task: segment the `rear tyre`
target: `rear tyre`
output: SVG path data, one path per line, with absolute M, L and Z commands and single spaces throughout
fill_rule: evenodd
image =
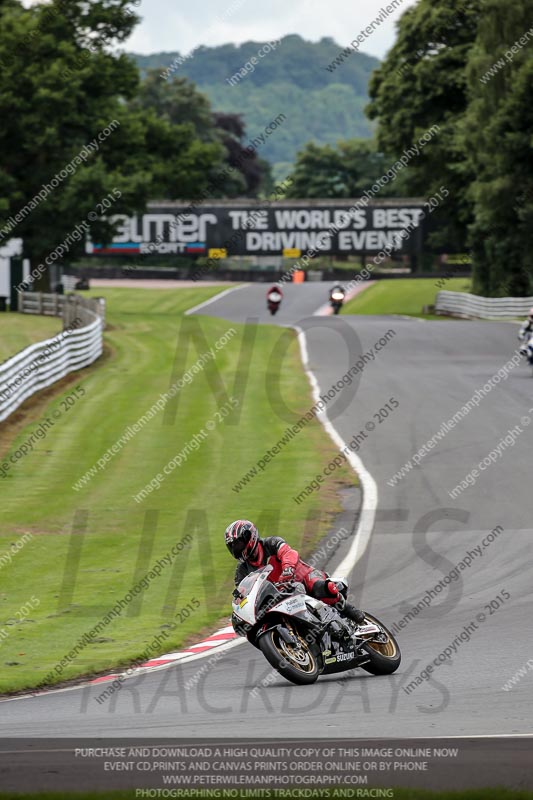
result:
M 384 675 L 391 674 L 397 670 L 401 661 L 401 654 L 399 646 L 393 634 L 376 618 L 365 612 L 365 622 L 369 622 L 377 625 L 381 628 L 383 635 L 383 641 L 369 639 L 361 648 L 368 654 L 370 661 L 360 667 L 373 675 Z
M 318 660 L 305 640 L 295 631 L 299 644 L 295 647 L 287 644 L 281 637 L 277 628 L 273 628 L 262 635 L 258 641 L 259 647 L 270 665 L 286 679 L 297 685 L 308 685 L 313 683 L 318 679 L 320 672 Z

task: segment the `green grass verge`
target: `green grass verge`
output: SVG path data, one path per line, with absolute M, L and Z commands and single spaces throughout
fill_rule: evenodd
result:
M 394 800 L 533 800 L 533 792 L 525 790 L 515 790 L 503 788 L 493 788 L 452 791 L 432 791 L 421 789 L 393 788 Z M 56 793 L 30 794 L 18 795 L 0 793 L 0 800 L 10 800 L 15 797 L 27 800 L 70 800 L 74 798 L 78 800 L 133 800 L 136 796 L 135 790 L 129 791 L 109 791 L 89 793 Z M 335 790 L 330 787 L 326 796 L 332 798 Z M 234 798 L 250 798 L 245 794 L 238 794 Z M 271 797 L 282 797 L 272 790 Z M 187 798 L 186 793 L 180 797 Z M 196 795 L 190 794 L 191 799 Z
M 424 305 L 434 305 L 438 289 L 436 278 L 424 278 L 412 279 L 381 279 L 345 305 L 340 313 L 347 314 L 380 315 L 385 314 L 398 314 L 435 319 L 447 319 L 443 317 L 423 314 L 422 310 Z M 469 278 L 452 278 L 447 280 L 443 289 L 460 292 L 468 292 L 472 289 Z
M 62 324 L 60 319 L 52 317 L 43 317 L 34 315 L 5 312 L 0 314 L 0 363 L 9 358 L 33 343 L 52 337 L 62 330 Z
M 242 369 L 234 389 L 234 380 L 243 341 L 244 326 L 208 317 L 183 316 L 183 311 L 218 291 L 214 288 L 169 290 L 115 289 L 97 292 L 106 298 L 108 311 L 107 355 L 44 405 L 27 408 L 23 424 L 3 425 L 2 461 L 15 452 L 45 418 L 55 424 L 0 480 L 3 524 L 0 533 L 0 558 L 27 533 L 32 536 L 0 571 L 0 691 L 8 692 L 38 685 L 84 635 L 185 535 L 192 534 L 192 542 L 118 617 L 114 619 L 58 674 L 57 681 L 126 664 L 139 657 L 157 634 L 169 633 L 159 652 L 171 651 L 194 633 L 215 622 L 228 612 L 234 566 L 223 543 L 223 528 L 236 517 L 256 519 L 263 533 L 284 535 L 305 553 L 326 531 L 340 504 L 334 487 L 351 473 L 340 469 L 321 490 L 299 506 L 292 500 L 334 455 L 334 447 L 314 420 L 238 495 L 231 488 L 281 436 L 288 423 L 272 407 L 265 387 L 277 386 L 271 372 L 281 359 L 270 357 L 282 338 L 289 342 L 280 370 L 280 393 L 296 418 L 312 406 L 309 386 L 302 369 L 295 333 L 272 326 L 257 326 L 254 345 L 244 351 L 251 359 L 247 376 Z M 207 344 L 198 346 L 201 353 L 231 328 L 238 332 L 216 356 L 217 373 L 209 366 L 178 394 L 177 408 L 169 406 L 146 424 L 84 488 L 76 492 L 71 486 L 140 418 L 199 355 L 187 334 L 202 332 Z M 224 402 L 223 385 L 242 400 L 239 423 L 219 422 L 195 451 L 140 505 L 133 498 L 193 437 Z M 175 614 L 196 596 L 200 607 L 171 629 Z M 64 397 L 72 396 L 78 383 L 85 392 L 67 411 Z M 173 371 L 176 355 L 183 361 L 176 376 Z

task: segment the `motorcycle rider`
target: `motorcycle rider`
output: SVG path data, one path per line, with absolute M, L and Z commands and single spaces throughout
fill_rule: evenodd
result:
M 533 336 L 533 308 L 530 308 L 528 319 L 522 324 L 518 337 L 522 343 L 522 347 L 520 349 L 521 354 L 527 354 L 527 346 L 530 340 Z
M 364 613 L 348 603 L 335 582 L 330 579 L 326 572 L 312 567 L 300 558 L 298 552 L 289 546 L 282 537 L 276 536 L 261 538 L 255 525 L 250 520 L 236 520 L 227 527 L 225 533 L 225 543 L 232 556 L 240 562 L 235 574 L 235 585 L 239 584 L 248 574 L 268 564 L 274 568 L 268 579 L 277 586 L 296 581 L 303 583 L 307 592 L 310 596 L 336 608 L 340 613 L 358 624 L 364 623 Z
M 283 295 L 281 288 L 274 284 L 267 292 L 267 302 L 272 299 L 272 302 L 281 302 Z M 275 296 L 279 294 L 279 298 Z M 275 297 L 271 298 L 272 294 Z
M 345 296 L 345 292 L 343 288 L 339 283 L 331 289 L 329 301 L 335 315 L 339 314 L 344 302 Z
M 342 295 L 344 299 L 345 293 L 344 288 L 339 284 L 337 284 L 331 289 L 330 294 L 330 298 L 328 299 L 332 300 L 334 294 L 342 294 Z
M 279 309 L 283 296 L 281 289 L 277 286 L 272 286 L 267 292 L 267 307 L 271 315 L 275 315 Z

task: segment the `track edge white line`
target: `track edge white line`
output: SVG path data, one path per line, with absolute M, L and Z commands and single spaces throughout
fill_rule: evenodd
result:
M 187 316 L 205 307 L 227 295 L 232 292 L 237 291 L 249 285 L 250 284 L 244 283 L 234 287 L 231 287 L 217 294 L 205 301 L 186 310 L 183 314 Z
M 346 556 L 333 572 L 340 576 L 349 575 L 367 548 L 374 525 L 378 501 L 378 490 L 376 482 L 359 457 L 355 453 L 347 452 L 345 456 L 361 482 L 362 499 L 359 522 L 354 535 L 354 540 Z M 310 368 L 306 335 L 302 328 L 298 326 L 291 326 L 297 332 L 303 366 L 311 386 L 313 398 L 316 404 L 320 399 L 320 387 L 316 377 Z M 327 414 L 324 410 L 316 415 L 327 433 L 339 450 L 349 450 L 348 446 L 328 418 Z

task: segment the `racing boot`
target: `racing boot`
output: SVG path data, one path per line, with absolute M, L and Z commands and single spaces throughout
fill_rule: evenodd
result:
M 335 604 L 335 608 L 344 616 L 359 625 L 363 624 L 365 617 L 364 612 L 356 608 L 345 600 L 342 594 L 340 600 Z

